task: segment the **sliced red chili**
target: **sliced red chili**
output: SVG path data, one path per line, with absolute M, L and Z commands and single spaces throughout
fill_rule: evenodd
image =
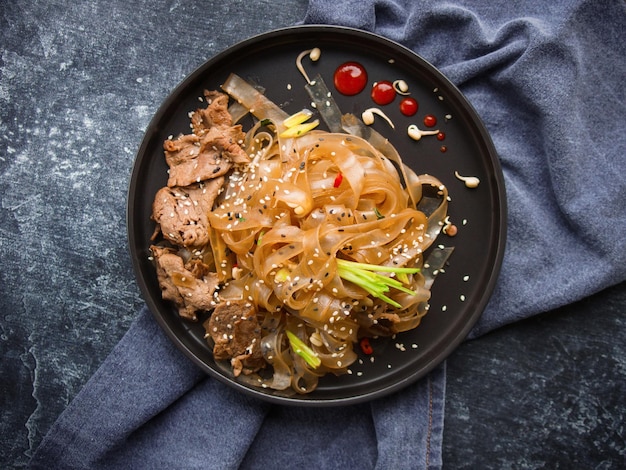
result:
M 336 176 L 336 177 L 333 184 L 334 188 L 338 188 L 341 184 L 343 179 L 343 177 L 342 173 L 339 172 Z
M 370 343 L 369 338 L 365 337 L 360 340 L 360 347 L 364 354 L 370 355 L 373 353 L 373 349 Z

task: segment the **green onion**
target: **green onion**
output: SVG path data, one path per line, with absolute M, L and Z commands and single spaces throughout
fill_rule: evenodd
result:
M 313 368 L 318 368 L 321 364 L 321 360 L 315 352 L 299 338 L 295 334 L 288 330 L 285 330 L 287 336 L 291 346 L 294 352 L 303 358 L 307 364 Z
M 397 302 L 385 295 L 392 287 L 408 294 L 415 295 L 416 292 L 405 287 L 400 280 L 391 278 L 377 273 L 380 272 L 386 272 L 395 273 L 403 282 L 408 282 L 407 274 L 414 274 L 419 272 L 419 268 L 410 268 L 383 266 L 354 262 L 346 260 L 338 259 L 337 262 L 339 276 L 344 279 L 357 285 L 362 288 L 371 295 L 384 301 L 397 308 L 401 308 L 401 305 Z
M 313 112 L 307 109 L 304 109 L 290 116 L 283 121 L 283 125 L 287 128 L 290 128 L 303 123 L 309 119 L 313 114 Z
M 310 122 L 296 125 L 285 130 L 279 135 L 282 138 L 289 138 L 302 136 L 319 125 L 319 120 L 315 120 Z

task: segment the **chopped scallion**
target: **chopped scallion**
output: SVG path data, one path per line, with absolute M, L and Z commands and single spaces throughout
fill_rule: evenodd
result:
M 403 283 L 408 281 L 407 274 L 414 274 L 419 272 L 419 268 L 410 268 L 383 266 L 355 262 L 346 260 L 338 259 L 337 262 L 339 276 L 345 280 L 352 282 L 365 290 L 371 295 L 384 301 L 397 308 L 401 308 L 400 304 L 386 295 L 391 287 L 414 296 L 416 292 L 404 286 Z M 400 280 L 379 274 L 377 272 L 384 272 L 395 273 Z
M 305 134 L 319 125 L 319 120 L 315 120 L 310 122 L 296 125 L 292 127 L 288 128 L 280 134 L 280 138 L 286 138 L 299 137 Z
M 307 345 L 299 338 L 295 334 L 288 330 L 285 330 L 287 336 L 291 346 L 294 352 L 303 358 L 307 364 L 313 368 L 318 368 L 321 364 L 321 360 L 317 354 Z
M 307 109 L 303 109 L 303 110 L 296 113 L 290 116 L 283 121 L 283 125 L 288 128 L 290 128 L 303 123 L 309 119 L 313 114 L 313 112 Z

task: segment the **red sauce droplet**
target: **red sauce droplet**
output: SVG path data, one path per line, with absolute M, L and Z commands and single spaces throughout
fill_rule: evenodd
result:
M 443 141 L 445 138 L 445 133 L 443 132 L 439 132 L 436 137 L 439 141 Z
M 423 122 L 426 127 L 433 127 L 437 124 L 437 120 L 435 116 L 431 115 L 426 115 L 424 118 Z
M 447 152 L 447 146 L 443 145 L 440 147 L 440 151 L 443 153 Z
M 379 105 L 386 105 L 392 102 L 395 98 L 396 92 L 393 85 L 390 81 L 383 80 L 376 83 L 372 88 L 371 97 L 374 102 Z
M 367 83 L 368 77 L 365 68 L 360 64 L 356 62 L 346 62 L 337 68 L 334 74 L 334 84 L 337 90 L 344 95 L 352 96 L 362 92 Z
M 406 116 L 411 116 L 415 115 L 418 109 L 418 102 L 414 98 L 406 97 L 401 100 L 400 105 L 400 112 Z

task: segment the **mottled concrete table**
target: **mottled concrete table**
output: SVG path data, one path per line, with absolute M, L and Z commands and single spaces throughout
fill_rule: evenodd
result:
M 249 36 L 300 21 L 306 11 L 306 1 L 274 0 L 215 2 L 129 0 L 77 2 L 3 2 L 0 6 L 0 334 L 1 369 L 0 468 L 23 468 L 46 432 L 127 329 L 143 302 L 133 276 L 126 240 L 125 205 L 130 170 L 145 127 L 163 99 L 190 72 L 220 50 Z M 449 360 L 444 461 L 449 468 L 617 468 L 625 462 L 626 380 L 626 284 L 620 284 L 579 303 L 494 332 L 463 345 Z

